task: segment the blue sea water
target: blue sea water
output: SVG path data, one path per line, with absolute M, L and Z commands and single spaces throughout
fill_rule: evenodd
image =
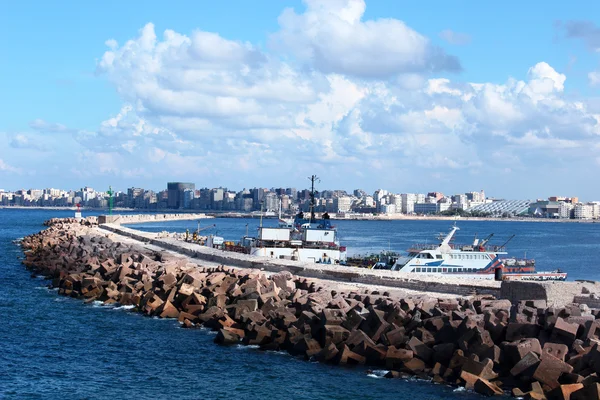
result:
M 479 395 L 419 380 L 381 379 L 362 368 L 343 368 L 309 362 L 278 352 L 264 352 L 251 347 L 223 347 L 213 344 L 214 334 L 203 329 L 183 330 L 176 321 L 150 318 L 120 309 L 84 304 L 80 301 L 63 297 L 46 288 L 47 281 L 32 277 L 20 262 L 21 251 L 14 240 L 43 229 L 42 222 L 48 218 L 71 216 L 73 212 L 50 210 L 0 210 L 0 398 L 83 399 L 133 398 L 230 399 L 290 398 L 295 399 L 477 399 Z M 599 279 L 594 259 L 600 247 L 600 225 L 588 224 L 460 222 L 464 239 L 494 231 L 499 235 L 517 234 L 510 247 L 516 252 L 528 251 L 527 255 L 563 268 L 576 278 Z M 434 221 L 339 221 L 338 226 L 342 239 L 348 247 L 358 252 L 403 248 L 408 244 L 432 239 L 437 232 L 446 231 L 450 223 Z M 245 233 L 245 224 L 255 230 L 258 220 L 216 219 L 216 234 L 234 239 Z M 148 230 L 194 230 L 197 222 L 139 225 Z

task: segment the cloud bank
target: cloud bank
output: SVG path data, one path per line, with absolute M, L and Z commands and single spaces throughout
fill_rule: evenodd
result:
M 189 179 L 201 185 L 230 184 L 239 188 L 251 185 L 292 185 L 314 172 L 328 175 L 327 187 L 374 189 L 379 186 L 400 191 L 417 191 L 425 187 L 459 191 L 501 185 L 496 191 L 516 198 L 518 190 L 541 191 L 545 185 L 556 185 L 569 179 L 566 167 L 590 168 L 600 157 L 600 112 L 584 100 L 566 94 L 567 77 L 546 62 L 524 67 L 521 79 L 507 76 L 505 82 L 466 82 L 460 79 L 461 62 L 399 19 L 364 19 L 365 3 L 361 0 L 319 2 L 308 0 L 304 11 L 285 9 L 278 18 L 279 30 L 269 37 L 267 49 L 245 41 L 227 39 L 216 33 L 197 30 L 187 34 L 168 29 L 158 34 L 153 24 L 147 23 L 136 36 L 122 44 L 108 39 L 107 49 L 97 63 L 97 73 L 112 84 L 124 102 L 123 108 L 91 131 L 76 131 L 72 137 L 84 151 L 78 161 L 90 167 L 76 170 L 81 177 L 110 176 L 125 182 L 156 182 L 160 188 L 166 180 Z M 35 131 L 62 132 L 69 128 L 37 119 L 30 124 Z M 447 30 L 442 36 L 452 44 L 466 44 L 470 37 Z M 570 35 L 595 35 L 593 29 L 570 27 Z

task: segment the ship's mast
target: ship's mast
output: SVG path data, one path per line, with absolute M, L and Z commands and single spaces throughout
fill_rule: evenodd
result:
M 311 182 L 310 203 L 310 223 L 314 223 L 315 221 L 315 192 L 314 187 L 315 181 L 319 181 L 320 183 L 320 179 L 315 175 L 312 175 L 312 176 L 308 178 Z

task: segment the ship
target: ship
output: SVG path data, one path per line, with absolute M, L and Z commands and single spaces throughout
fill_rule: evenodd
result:
M 455 224 L 445 236 L 440 236 L 440 244 L 417 244 L 410 247 L 407 251 L 408 255 L 398 257 L 392 266 L 388 268 L 401 274 L 419 276 L 448 276 L 477 279 L 516 280 L 566 280 L 567 274 L 561 270 L 545 271 L 536 272 L 534 259 L 507 258 L 506 244 L 515 236 L 510 237 L 503 245 L 490 245 L 490 239 L 494 236 L 491 234 L 483 240 L 475 239 L 472 243 L 461 245 L 453 242 L 454 235 L 459 229 Z M 383 265 L 375 264 L 375 268 L 387 268 Z
M 344 264 L 346 260 L 346 247 L 340 245 L 336 228 L 331 222 L 330 216 L 325 211 L 320 218 L 316 218 L 315 209 L 315 196 L 314 183 L 319 178 L 314 175 L 309 178 L 311 182 L 311 189 L 308 215 L 301 211 L 296 214 L 294 218 L 282 218 L 280 213 L 277 227 L 266 227 L 262 225 L 262 219 L 256 236 L 252 237 L 247 235 L 243 237 L 237 246 L 238 252 L 241 248 L 247 254 L 278 259 L 284 259 L 297 261 L 330 264 Z

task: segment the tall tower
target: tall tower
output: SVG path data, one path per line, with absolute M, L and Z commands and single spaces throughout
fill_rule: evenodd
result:
M 113 205 L 113 197 L 114 191 L 113 191 L 111 186 L 109 186 L 109 191 L 108 189 L 107 193 L 109 197 L 108 201 L 109 211 L 109 215 L 112 215 Z

